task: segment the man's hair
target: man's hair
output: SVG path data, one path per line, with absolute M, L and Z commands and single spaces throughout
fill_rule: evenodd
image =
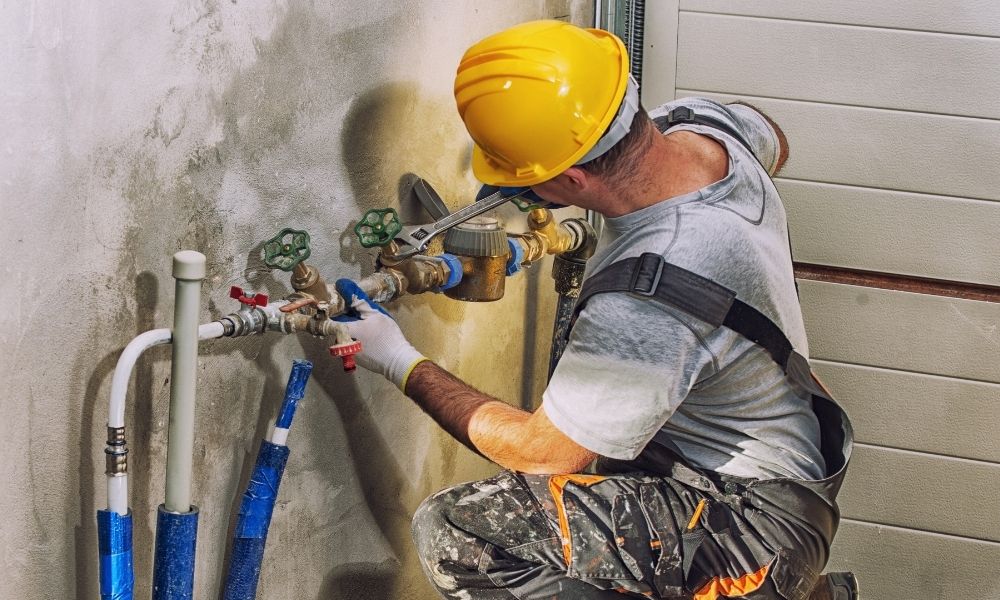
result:
M 590 173 L 603 178 L 616 179 L 626 179 L 630 176 L 632 168 L 641 156 L 651 145 L 652 139 L 649 133 L 655 127 L 644 108 L 640 105 L 632 120 L 630 130 L 623 138 L 604 154 L 592 160 L 578 166 Z

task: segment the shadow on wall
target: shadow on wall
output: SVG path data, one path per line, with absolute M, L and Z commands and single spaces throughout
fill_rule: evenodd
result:
M 344 121 L 341 136 L 342 155 L 358 211 L 358 217 L 368 209 L 390 206 L 396 208 L 403 224 L 425 223 L 433 220 L 411 193 L 411 188 L 418 177 L 428 179 L 452 209 L 458 208 L 447 201 L 459 194 L 457 205 L 462 206 L 472 201 L 473 197 L 464 198 L 454 186 L 464 184 L 464 175 L 471 157 L 471 145 L 460 146 L 467 136 L 450 117 L 455 107 L 443 99 L 430 101 L 415 83 L 393 82 L 380 85 L 367 91 L 356 99 Z M 346 263 L 368 262 L 373 253 L 361 248 L 350 228 L 341 236 L 341 258 Z M 456 147 L 461 149 L 448 156 Z
M 338 362 L 323 361 L 318 364 L 313 378 L 333 401 L 344 425 L 352 462 L 344 466 L 358 482 L 365 504 L 396 559 L 378 563 L 345 563 L 334 566 L 326 576 L 317 599 L 352 598 L 418 598 L 430 591 L 426 584 L 414 585 L 414 578 L 423 578 L 420 572 L 400 567 L 417 564 L 410 535 L 411 507 L 407 501 L 422 492 L 410 486 L 409 481 L 427 481 L 440 472 L 430 473 L 426 462 L 420 475 L 404 474 L 393 452 L 392 444 L 412 442 L 387 438 L 372 407 L 379 405 L 362 398 L 354 384 L 354 377 L 343 373 Z M 369 90 L 354 101 L 344 120 L 341 138 L 342 155 L 359 215 L 370 208 L 389 206 L 397 208 L 403 222 L 427 222 L 428 217 L 410 192 L 416 177 L 407 169 L 437 161 L 440 148 L 451 146 L 440 135 L 422 134 L 420 129 L 433 121 L 428 113 L 438 109 L 421 99 L 416 84 L 390 83 Z M 375 250 L 361 247 L 350 227 L 341 236 L 341 258 L 344 263 L 362 265 L 362 277 L 374 271 Z M 321 340 L 301 339 L 305 353 L 310 356 L 326 350 Z M 450 439 L 442 471 L 452 471 L 456 449 Z M 410 298 L 411 302 L 424 303 L 428 298 Z M 354 393 L 344 393 L 345 384 L 349 385 Z M 323 438 L 323 431 L 314 434 Z
M 97 534 L 94 516 L 97 509 L 106 507 L 103 491 L 104 477 L 99 477 L 100 484 L 96 489 L 91 486 L 97 475 L 93 465 L 95 431 L 93 425 L 95 421 L 107 423 L 107 395 L 99 395 L 103 382 L 109 381 L 122 351 L 117 348 L 91 367 L 82 404 L 79 458 L 80 485 L 79 504 L 81 520 L 76 539 L 77 599 L 91 598 L 90 587 L 80 583 L 97 579 L 96 551 L 94 550 Z M 131 473 L 142 473 L 141 477 L 130 476 L 130 506 L 148 506 L 153 504 L 149 487 L 150 455 L 148 451 L 153 425 L 153 396 L 164 391 L 155 389 L 152 373 L 152 364 L 169 358 L 169 349 L 162 347 L 150 349 L 136 366 L 133 374 L 134 392 L 129 394 L 131 410 L 127 412 L 130 451 L 129 468 Z M 159 327 L 156 321 L 160 286 L 155 273 L 141 272 L 134 278 L 135 322 L 134 335 Z M 137 573 L 150 572 L 152 565 L 152 533 L 146 519 L 134 518 L 134 567 Z M 132 316 L 123 302 L 113 322 L 127 323 Z M 138 447 L 147 451 L 134 452 Z M 103 440 L 106 436 L 98 435 Z
M 306 4 L 293 4 L 271 38 L 261 43 L 255 64 L 237 75 L 212 108 L 223 122 L 221 141 L 207 146 L 202 133 L 183 129 L 193 118 L 171 127 L 158 109 L 148 129 L 94 153 L 92 173 L 117 196 L 127 214 L 117 273 L 104 284 L 121 295 L 103 322 L 93 324 L 93 347 L 115 349 L 95 362 L 89 353 L 74 368 L 85 383 L 79 446 L 79 496 L 65 501 L 81 514 L 76 539 L 76 598 L 90 598 L 97 585 L 95 509 L 103 504 L 103 478 L 95 470 L 95 439 L 103 439 L 105 389 L 122 348 L 135 333 L 169 325 L 173 282 L 163 256 L 182 248 L 194 248 L 208 256 L 205 297 L 222 297 L 227 286 L 248 279 L 256 290 L 280 296 L 287 292 L 287 278 L 266 271 L 253 259 L 274 223 L 316 226 L 340 233 L 340 261 L 329 260 L 326 266 L 362 265 L 362 276 L 374 270 L 374 251 L 360 248 L 348 223 L 336 217 L 384 206 L 401 207 L 404 221 L 427 221 L 409 195 L 410 171 L 430 179 L 447 199 L 450 186 L 462 185 L 468 154 L 442 159 L 462 138 L 454 123 L 441 118 L 455 109 L 449 102 L 425 98 L 414 83 L 385 83 L 354 96 L 352 87 L 367 83 L 392 57 L 387 31 L 406 32 L 407 12 L 392 15 L 397 23 L 378 23 L 340 32 L 328 29 Z M 459 450 L 453 442 L 432 440 L 442 461 L 432 473 L 402 474 L 391 449 L 398 440 L 386 439 L 371 406 L 328 356 L 321 340 L 301 339 L 303 354 L 318 363 L 313 379 L 333 401 L 346 437 L 335 442 L 337 456 L 315 463 L 323 471 L 309 475 L 333 488 L 352 478 L 364 497 L 352 511 L 369 511 L 397 561 L 384 561 L 382 549 L 361 549 L 373 562 L 357 563 L 338 547 L 316 547 L 314 566 L 329 569 L 317 598 L 417 598 L 430 588 L 410 585 L 419 574 L 408 533 L 412 499 L 424 493 L 407 482 L 448 478 Z M 215 403 L 199 403 L 198 421 L 216 424 L 215 436 L 196 440 L 203 454 L 195 457 L 195 479 L 204 482 L 198 502 L 220 497 L 230 515 L 211 514 L 213 519 L 231 518 L 227 527 L 199 526 L 199 591 L 220 589 L 226 572 L 208 549 L 229 552 L 236 511 L 260 440 L 282 396 L 289 356 L 276 348 L 278 337 L 205 344 L 200 351 L 206 373 L 198 395 L 215 394 Z M 131 504 L 139 512 L 156 510 L 166 428 L 159 425 L 168 398 L 169 348 L 151 349 L 136 366 L 129 420 Z M 154 534 L 144 513 L 134 518 L 136 595 L 148 594 Z M 424 297 L 409 299 L 412 306 L 430 305 L 442 323 L 461 319 L 462 308 Z M 222 481 L 210 481 L 217 470 L 205 456 L 225 456 L 232 472 Z M 328 441 L 332 436 L 323 424 L 301 422 L 302 435 Z M 334 173 L 341 160 L 352 190 L 339 196 Z M 164 101 L 199 109 L 181 90 L 172 89 Z M 245 369 L 242 383 L 227 382 L 226 365 Z M 315 132 L 341 133 L 339 153 Z M 208 302 L 212 319 L 233 309 Z M 192 148 L 178 170 L 176 153 L 187 144 Z M 444 347 L 443 332 L 428 332 L 432 344 Z M 338 107 L 348 105 L 348 114 L 339 122 Z M 243 447 L 253 438 L 251 452 L 232 452 Z M 296 542 L 276 539 L 279 549 Z M 240 265 L 247 247 L 252 259 Z M 125 300 L 134 289 L 134 304 Z

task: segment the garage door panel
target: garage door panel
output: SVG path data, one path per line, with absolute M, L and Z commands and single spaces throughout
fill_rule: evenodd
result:
M 851 417 L 858 442 L 984 461 L 1000 462 L 1000 437 L 997 433 L 997 425 L 1000 421 L 1000 385 L 869 367 L 814 360 L 813 367 Z
M 851 460 L 848 475 L 839 497 L 843 517 L 847 518 L 991 541 L 1000 542 L 1000 520 L 996 519 L 997 504 L 992 500 L 1000 486 L 1000 464 L 945 457 L 923 453 L 863 445 L 858 445 Z
M 881 600 L 937 600 L 966 598 L 984 599 L 1000 598 L 1000 580 L 995 577 L 996 566 L 1000 563 L 1000 544 L 851 521 L 842 522 L 834 544 L 827 571 L 851 570 L 859 577 L 863 597 Z
M 741 99 L 759 107 L 782 127 L 789 139 L 790 159 L 780 174 L 784 179 L 803 180 L 975 199 L 1000 200 L 1000 171 L 996 162 L 1000 122 L 987 120 L 903 112 L 711 93 L 688 89 L 678 89 L 678 97 L 697 95 L 725 102 Z
M 745 94 L 755 96 L 1000 119 L 1000 103 L 994 102 L 1000 93 L 1000 38 L 975 37 L 711 14 L 681 12 L 679 19 L 676 85 L 680 88 Z
M 812 358 L 828 361 L 879 367 L 996 383 L 1000 383 L 1000 304 L 805 280 L 798 281 Z
M 799 0 L 756 0 L 749 2 L 742 0 L 682 0 L 679 7 L 683 10 L 739 15 L 893 28 L 1000 37 L 1000 4 L 992 0 L 951 0 L 947 2 L 872 2 L 868 0 L 840 0 L 836 2 L 803 2 Z
M 857 187 L 779 179 L 775 181 L 786 207 L 793 245 L 793 253 L 797 261 L 847 268 L 989 285 L 1000 286 L 1000 242 L 997 238 L 1000 227 L 1000 203 Z

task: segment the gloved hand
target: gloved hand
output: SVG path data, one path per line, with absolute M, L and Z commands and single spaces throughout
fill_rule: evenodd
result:
M 357 363 L 364 368 L 384 376 L 404 391 L 408 376 L 416 365 L 427 359 L 408 342 L 394 319 L 380 306 L 369 298 L 352 279 L 338 279 L 334 285 L 347 304 L 347 312 L 343 315 L 336 317 L 335 320 L 345 323 L 352 337 L 362 342 L 362 350 L 356 357 Z
M 565 207 L 562 205 L 547 201 L 542 198 L 529 188 L 525 187 L 501 187 L 483 184 L 476 196 L 476 201 L 479 201 L 499 191 L 500 191 L 506 196 L 512 196 L 522 192 L 521 199 L 528 203 L 533 204 L 541 208 L 555 209 Z

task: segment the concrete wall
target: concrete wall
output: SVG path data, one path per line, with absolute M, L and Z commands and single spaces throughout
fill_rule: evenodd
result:
M 429 178 L 453 207 L 468 202 L 476 186 L 467 167 L 470 148 L 450 96 L 454 69 L 463 50 L 482 35 L 526 19 L 555 17 L 588 24 L 591 2 L 526 0 L 502 3 L 414 0 L 391 2 L 225 2 L 220 0 L 68 2 L 45 0 L 0 4 L 0 237 L 8 254 L 0 296 L 0 369 L 3 441 L 0 598 L 56 599 L 97 597 L 97 557 L 94 512 L 105 505 L 102 449 L 111 374 L 121 348 L 140 331 L 170 326 L 172 316 L 171 253 L 196 248 L 208 256 L 203 322 L 231 312 L 230 284 L 281 296 L 290 291 L 286 274 L 268 272 L 257 257 L 262 242 L 287 225 L 313 234 L 313 263 L 329 278 L 366 275 L 373 270 L 374 253 L 359 247 L 350 230 L 361 211 L 400 204 L 409 172 Z M 431 598 L 410 546 L 409 515 L 424 496 L 449 483 L 480 476 L 492 468 L 452 442 L 388 383 L 366 373 L 343 375 L 318 340 L 274 336 L 207 343 L 201 348 L 194 498 L 201 509 L 196 598 L 217 597 L 232 517 L 260 438 L 277 407 L 292 358 L 308 357 L 318 364 L 289 439 L 292 451 L 268 541 L 260 598 Z M 481 388 L 516 404 L 540 397 L 547 358 L 553 298 L 547 264 L 509 282 L 507 298 L 490 305 L 461 304 L 439 296 L 406 298 L 393 309 L 416 347 Z M 160 347 L 142 358 L 135 373 L 128 410 L 132 506 L 135 512 L 137 597 L 148 597 L 155 509 L 162 500 L 170 351 Z M 404 199 L 404 217 L 425 218 Z

